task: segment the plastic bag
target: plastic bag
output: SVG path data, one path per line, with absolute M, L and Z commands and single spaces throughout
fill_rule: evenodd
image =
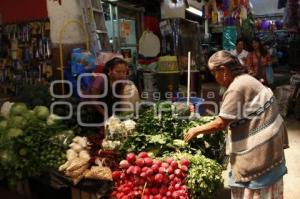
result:
M 223 33 L 223 49 L 226 50 L 230 51 L 231 50 L 235 49 L 235 45 L 237 38 L 237 30 L 235 26 L 227 26 L 229 27 L 225 27 Z

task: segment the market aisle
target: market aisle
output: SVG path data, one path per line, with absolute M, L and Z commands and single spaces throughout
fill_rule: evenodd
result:
M 286 158 L 288 170 L 288 175 L 285 175 L 284 180 L 284 191 L 285 199 L 295 199 L 300 198 L 300 191 L 299 187 L 300 183 L 300 152 L 299 154 L 300 148 L 300 121 L 295 120 L 291 118 L 287 120 L 288 134 L 289 136 L 290 148 L 285 151 Z

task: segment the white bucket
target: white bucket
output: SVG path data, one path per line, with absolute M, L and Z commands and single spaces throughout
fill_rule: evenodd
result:
M 157 91 L 157 86 L 156 82 L 155 73 L 148 72 L 144 72 L 143 75 L 144 90 L 142 91 L 146 92 L 150 92 Z

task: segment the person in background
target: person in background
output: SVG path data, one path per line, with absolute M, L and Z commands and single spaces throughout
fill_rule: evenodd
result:
M 242 65 L 245 65 L 246 59 L 247 59 L 248 51 L 244 50 L 244 40 L 241 38 L 239 38 L 236 43 L 236 49 L 231 51 L 231 54 L 237 57 L 238 57 L 239 60 Z
M 288 140 L 286 128 L 283 119 L 279 113 L 278 107 L 273 93 L 270 88 L 266 87 L 259 81 L 253 77 L 247 74 L 245 68 L 239 63 L 238 59 L 227 51 L 218 51 L 209 58 L 208 65 L 218 84 L 227 88 L 224 94 L 222 103 L 219 114 L 214 121 L 204 125 L 190 128 L 184 137 L 184 141 L 188 142 L 200 135 L 214 133 L 229 127 L 229 139 L 230 169 L 228 182 L 232 193 L 232 199 L 283 199 L 283 177 L 287 172 L 284 154 L 284 149 L 288 147 Z
M 114 107 L 120 108 L 120 106 L 115 106 L 117 102 L 125 101 L 129 102 L 133 104 L 139 101 L 139 97 L 138 92 L 134 84 L 130 83 L 120 83 L 116 84 L 115 88 L 113 88 L 114 83 L 119 80 L 126 80 L 128 72 L 128 66 L 127 62 L 120 58 L 116 57 L 106 63 L 104 69 L 104 74 L 107 78 L 108 81 L 105 84 L 105 80 L 102 76 L 98 76 L 95 73 L 95 78 L 89 92 L 93 95 L 98 95 L 102 94 L 107 89 L 107 93 L 104 97 L 96 100 L 103 102 L 107 105 L 108 109 L 106 113 L 101 105 L 94 105 L 97 111 L 103 118 L 112 116 L 115 112 Z M 126 97 L 120 99 L 116 94 L 120 96 L 124 95 Z M 127 98 L 126 96 L 131 96 Z M 115 90 L 115 93 L 112 91 Z
M 249 53 L 248 54 L 246 64 L 247 68 L 248 66 L 248 71 L 250 75 L 254 76 L 256 78 L 264 84 L 268 84 L 266 77 L 266 70 L 267 66 L 272 64 L 271 59 L 271 57 L 267 50 L 264 47 L 261 42 L 259 38 L 254 38 L 252 41 L 252 45 L 253 51 Z

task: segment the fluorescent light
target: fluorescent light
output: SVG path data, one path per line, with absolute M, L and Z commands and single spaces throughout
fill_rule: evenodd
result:
M 187 11 L 192 13 L 196 15 L 203 16 L 203 12 L 201 10 L 194 8 L 196 7 L 188 6 L 190 7 L 186 8 Z

